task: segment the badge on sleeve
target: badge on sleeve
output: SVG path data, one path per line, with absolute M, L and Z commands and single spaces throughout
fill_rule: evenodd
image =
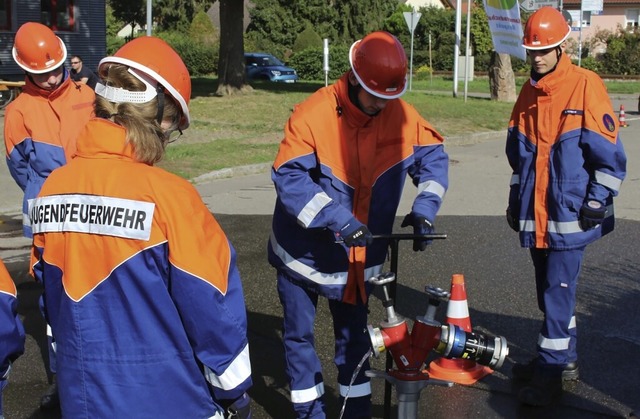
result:
M 609 114 L 604 114 L 603 117 L 603 122 L 605 126 L 610 132 L 614 132 L 615 130 L 615 123 L 613 117 Z

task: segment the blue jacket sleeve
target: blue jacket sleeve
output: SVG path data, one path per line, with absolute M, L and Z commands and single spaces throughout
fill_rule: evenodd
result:
M 169 234 L 170 284 L 170 293 L 179 312 L 186 332 L 198 360 L 202 363 L 204 375 L 216 400 L 239 398 L 252 385 L 247 330 L 247 317 L 240 277 L 236 264 L 236 253 L 222 230 L 194 190 L 187 205 L 181 206 L 183 212 L 189 207 L 188 220 L 191 229 L 183 222 L 173 223 Z
M 414 147 L 414 162 L 409 172 L 414 184 L 418 187 L 418 192 L 413 204 L 412 212 L 419 214 L 426 218 L 434 224 L 436 215 L 441 206 L 448 187 L 448 156 L 442 143 L 426 143 Z
M 3 263 L 0 260 L 0 381 L 6 379 L 11 362 L 18 358 L 24 351 L 25 333 L 21 322 L 18 317 L 17 310 L 17 296 L 15 287 Z
M 604 84 L 601 82 L 588 84 L 590 92 L 590 103 L 585 104 L 586 113 L 584 127 L 581 137 L 580 146 L 583 151 L 583 155 L 591 176 L 588 192 L 586 199 L 599 201 L 604 204 L 612 197 L 617 196 L 622 182 L 626 175 L 626 155 L 619 134 L 619 129 L 614 122 L 614 114 Z
M 310 133 L 305 133 L 306 129 L 302 123 L 296 123 L 290 119 L 285 130 L 285 137 L 282 142 L 272 170 L 272 177 L 279 202 L 288 214 L 296 218 L 298 224 L 306 228 L 328 228 L 334 232 L 338 231 L 353 218 L 352 212 L 331 198 L 311 176 L 318 176 L 320 171 Z

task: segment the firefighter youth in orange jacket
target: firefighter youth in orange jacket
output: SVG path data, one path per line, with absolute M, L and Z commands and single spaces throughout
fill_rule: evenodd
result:
M 13 58 L 19 66 L 26 71 L 25 85 L 21 94 L 6 108 L 4 132 L 7 164 L 12 177 L 24 192 L 23 209 L 23 232 L 26 237 L 32 237 L 27 214 L 28 200 L 36 197 L 45 179 L 54 169 L 67 163 L 75 153 L 77 136 L 93 113 L 94 92 L 91 88 L 73 81 L 64 65 L 67 54 L 64 42 L 47 27 L 36 22 L 28 22 L 21 26 L 16 35 L 13 50 Z
M 59 396 L 63 416 L 73 418 L 109 418 L 140 417 L 167 418 L 221 418 L 228 405 L 251 409 L 246 392 L 252 383 L 244 299 L 235 250 L 191 183 L 152 165 L 161 158 L 172 133 L 188 128 L 191 84 L 187 68 L 173 48 L 157 37 L 140 37 L 124 45 L 114 56 L 102 59 L 99 70 L 107 85 L 97 84 L 96 114 L 81 134 L 75 159 L 51 173 L 29 210 L 34 233 L 34 273 L 45 289 L 45 309 L 57 342 Z
M 370 346 L 365 331 L 367 318 L 367 299 L 372 286 L 364 280 L 382 272 L 389 244 L 382 240 L 371 241 L 371 234 L 390 234 L 392 229 L 407 174 L 418 188 L 410 219 L 423 219 L 424 232 L 434 221 L 448 185 L 448 159 L 443 147 L 443 138 L 408 104 L 399 98 L 406 88 L 406 56 L 402 45 L 387 32 L 375 32 L 355 43 L 351 50 L 352 69 L 333 85 L 321 89 L 296 108 L 285 127 L 285 134 L 273 166 L 272 177 L 277 193 L 272 232 L 268 246 L 269 261 L 278 270 L 278 288 L 284 311 L 284 339 L 292 402 L 299 417 L 322 417 L 324 388 L 320 363 L 314 349 L 313 326 L 318 295 L 328 297 L 336 333 L 336 356 L 341 396 L 350 395 L 344 417 L 370 417 L 370 386 L 363 367 L 349 391 L 349 381 L 356 365 Z
M 22 323 L 19 319 L 17 310 L 18 306 L 16 286 L 9 274 L 2 260 L 0 258 L 0 419 L 3 415 L 2 392 L 7 383 L 12 363 L 24 352 L 25 334 Z
M 523 45 L 527 50 L 532 63 L 531 79 L 524 85 L 512 112 L 506 145 L 506 155 L 513 171 L 507 213 L 508 224 L 519 233 L 521 247 L 529 248 L 535 271 L 538 305 L 544 316 L 537 344 L 537 357 L 527 364 L 516 364 L 513 368 L 513 376 L 529 382 L 517 395 L 523 403 L 537 406 L 549 404 L 562 393 L 562 380 L 578 379 L 577 331 L 575 312 L 577 283 L 585 248 L 590 243 L 610 232 L 614 226 L 613 197 L 617 195 L 626 173 L 626 157 L 620 138 L 611 103 L 603 82 L 595 73 L 572 64 L 564 49 L 571 30 L 561 13 L 552 7 L 542 7 L 527 20 Z

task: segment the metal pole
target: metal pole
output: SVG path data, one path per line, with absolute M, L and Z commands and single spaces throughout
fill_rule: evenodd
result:
M 467 101 L 468 84 L 469 72 L 469 64 L 470 58 L 469 60 L 470 46 L 470 28 L 471 8 L 471 4 L 472 0 L 467 0 L 467 19 L 466 36 L 465 51 L 466 49 L 465 56 L 465 63 L 464 74 L 465 72 L 464 81 L 464 101 Z
M 411 26 L 410 24 L 411 30 L 410 52 L 410 60 L 409 81 L 409 91 L 412 91 L 412 85 L 413 63 L 413 54 L 414 32 L 414 26 L 415 12 L 415 8 L 413 8 L 411 15 Z
M 390 248 L 390 270 L 396 275 L 396 279 L 389 284 L 389 295 L 395 307 L 395 302 L 397 290 L 398 274 L 398 261 L 399 239 L 391 239 L 389 244 Z M 389 381 L 385 381 L 384 402 L 383 417 L 386 419 L 390 419 L 391 415 L 391 384 Z M 393 360 L 390 351 L 386 351 L 386 356 L 385 371 L 390 371 L 393 367 Z
M 329 41 L 326 37 L 323 41 L 323 69 L 325 73 L 325 88 L 328 84 L 329 64 Z
M 151 36 L 152 32 L 152 0 L 147 0 L 147 6 L 146 10 L 147 14 L 146 26 L 146 32 L 147 36 Z
M 461 28 L 461 0 L 456 0 L 455 30 L 454 60 L 453 89 L 453 96 L 457 98 L 458 90 L 458 60 L 460 48 Z
M 434 85 L 433 84 L 433 73 L 432 58 L 431 33 L 429 33 L 429 57 L 430 77 L 430 86 Z
M 579 68 L 581 65 L 582 45 L 582 35 L 583 7 L 583 3 L 581 0 L 580 5 L 580 15 L 579 20 L 580 18 L 579 33 L 579 38 L 578 57 L 578 64 Z

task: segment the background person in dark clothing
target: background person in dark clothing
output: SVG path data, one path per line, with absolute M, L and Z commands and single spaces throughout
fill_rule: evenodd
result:
M 98 81 L 98 77 L 92 70 L 87 67 L 84 67 L 81 57 L 77 55 L 73 55 L 71 58 L 71 76 L 74 81 L 83 83 L 94 89 Z

